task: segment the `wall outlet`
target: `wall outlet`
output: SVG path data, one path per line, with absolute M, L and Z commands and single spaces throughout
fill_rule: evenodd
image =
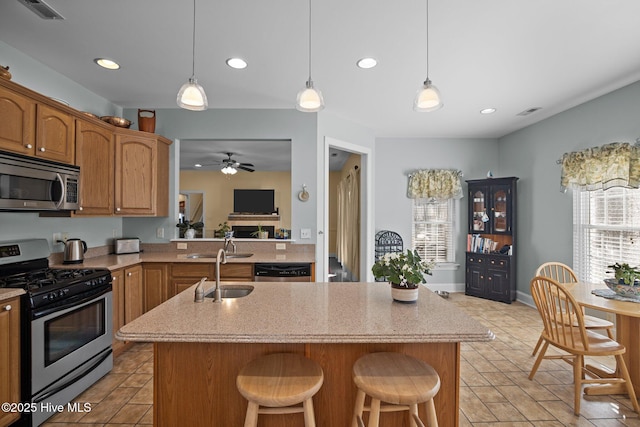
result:
M 310 239 L 311 237 L 311 229 L 305 228 L 304 228 L 300 230 L 300 235 L 301 239 Z
M 52 240 L 54 245 L 59 244 L 59 241 L 62 240 L 62 233 L 53 233 Z
M 286 250 L 286 243 L 276 243 L 275 248 L 277 250 Z
M 164 238 L 164 228 L 162 227 L 158 227 L 156 231 L 156 237 L 159 238 Z
M 178 242 L 180 243 L 177 243 L 177 249 L 182 250 L 186 250 L 187 248 L 187 243 L 182 242 Z

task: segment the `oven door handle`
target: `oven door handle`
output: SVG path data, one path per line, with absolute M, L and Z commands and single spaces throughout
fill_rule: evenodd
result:
M 107 349 L 109 350 L 103 353 L 101 357 L 89 366 L 85 366 L 83 370 L 73 377 L 58 386 L 54 388 L 49 390 L 45 390 L 40 393 L 35 395 L 32 399 L 33 403 L 38 403 L 57 393 L 75 383 L 79 381 L 87 375 L 89 374 L 98 366 L 111 356 L 112 352 L 111 348 Z

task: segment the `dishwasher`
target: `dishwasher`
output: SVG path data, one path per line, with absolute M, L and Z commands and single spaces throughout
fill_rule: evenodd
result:
M 311 263 L 255 263 L 254 268 L 254 280 L 257 282 L 312 282 L 311 271 Z

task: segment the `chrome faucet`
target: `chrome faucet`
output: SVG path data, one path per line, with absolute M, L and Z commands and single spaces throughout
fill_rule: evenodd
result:
M 222 300 L 220 285 L 220 264 L 226 264 L 227 261 L 225 249 L 219 249 L 216 259 L 215 284 L 216 282 L 214 293 L 214 297 L 213 302 L 221 302 Z
M 231 237 L 226 237 L 225 235 L 224 249 L 225 253 L 229 251 L 228 250 L 229 245 L 231 245 L 233 249 L 233 253 L 236 253 L 237 250 L 236 245 L 233 241 Z

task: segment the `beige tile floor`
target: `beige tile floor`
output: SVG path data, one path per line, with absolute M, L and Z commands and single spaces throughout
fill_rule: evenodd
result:
M 629 400 L 624 396 L 582 396 L 581 417 L 573 415 L 573 396 L 572 373 L 569 365 L 560 361 L 544 361 L 532 382 L 527 377 L 534 360 L 530 354 L 539 336 L 541 322 L 536 310 L 521 303 L 505 304 L 453 293 L 448 299 L 495 332 L 496 340 L 486 343 L 467 343 L 462 345 L 462 365 L 460 407 L 460 426 L 594 426 L 605 427 L 640 426 L 638 415 L 632 411 Z M 79 402 L 90 402 L 92 410 L 87 414 L 62 413 L 50 418 L 44 427 L 86 426 L 144 426 L 152 424 L 152 378 L 153 366 L 152 347 L 147 344 L 138 344 L 114 361 L 114 370 L 75 400 Z M 591 363 L 610 365 L 610 360 L 595 360 Z

